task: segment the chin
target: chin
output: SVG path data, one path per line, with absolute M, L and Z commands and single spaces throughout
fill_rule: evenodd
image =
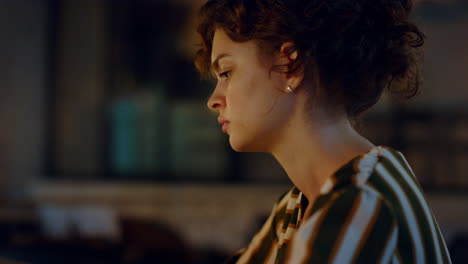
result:
M 229 138 L 229 142 L 232 149 L 237 152 L 263 152 L 264 150 L 258 147 L 257 144 L 251 140 L 249 141 L 250 140 L 241 139 L 231 136 Z
M 237 152 L 245 152 L 247 151 L 244 144 L 243 144 L 239 142 L 232 138 L 234 137 L 232 136 L 229 137 L 229 142 L 232 149 Z

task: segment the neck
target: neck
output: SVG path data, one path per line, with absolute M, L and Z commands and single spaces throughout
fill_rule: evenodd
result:
M 365 153 L 372 149 L 374 145 L 355 131 L 346 117 L 337 119 L 321 118 L 314 118 L 314 124 L 299 117 L 295 120 L 291 120 L 291 123 L 283 134 L 282 140 L 277 143 L 271 152 L 285 170 L 291 180 L 298 189 L 302 191 L 309 201 L 313 201 L 319 194 L 319 192 L 326 179 L 342 166 L 355 157 Z

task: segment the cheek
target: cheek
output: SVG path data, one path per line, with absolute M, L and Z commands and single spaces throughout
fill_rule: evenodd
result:
M 258 124 L 271 119 L 270 115 L 274 112 L 273 109 L 279 94 L 275 90 L 274 83 L 270 80 L 266 78 L 256 78 L 255 76 L 252 78 L 246 78 L 232 83 L 226 100 L 231 112 L 236 115 L 236 117 L 241 119 L 242 123 L 246 125 Z
M 254 109 L 250 109 L 251 97 L 249 91 L 242 86 L 238 86 L 233 83 L 229 89 L 228 93 L 226 95 L 227 115 L 236 126 L 240 126 L 243 130 L 244 129 L 249 126 L 251 116 Z
M 231 79 L 227 86 L 226 101 L 228 108 L 233 112 L 242 112 L 250 103 L 252 99 L 254 93 L 255 87 L 255 83 L 252 78 L 251 78 L 246 74 L 242 72 L 238 72 L 236 78 Z

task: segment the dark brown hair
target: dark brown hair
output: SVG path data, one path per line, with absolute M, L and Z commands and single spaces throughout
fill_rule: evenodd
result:
M 420 85 L 419 57 L 425 36 L 409 19 L 409 15 L 413 8 L 412 0 L 208 0 L 200 10 L 200 21 L 198 32 L 202 39 L 201 47 L 197 53 L 195 65 L 203 77 L 209 77 L 211 64 L 210 59 L 214 34 L 217 28 L 223 29 L 232 40 L 238 42 L 256 40 L 263 50 L 271 53 L 278 51 L 282 44 L 290 41 L 294 43 L 294 51 L 298 51 L 298 59 L 287 66 L 285 72 L 293 73 L 303 66 L 306 73 L 311 72 L 313 80 L 318 80 L 326 98 L 335 105 L 342 107 L 350 117 L 355 117 L 377 103 L 385 87 L 398 98 L 410 98 L 418 93 Z

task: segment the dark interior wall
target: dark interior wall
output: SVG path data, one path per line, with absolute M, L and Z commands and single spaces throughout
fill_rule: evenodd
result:
M 55 104 L 49 117 L 54 120 L 56 129 L 53 134 L 55 144 L 50 157 L 60 164 L 55 167 L 60 171 L 77 171 L 81 173 L 101 170 L 101 132 L 103 128 L 103 121 L 100 117 L 104 102 L 103 93 L 106 89 L 107 83 L 108 60 L 107 55 L 113 47 L 107 43 L 107 35 L 105 1 L 101 0 L 87 0 L 83 1 L 67 0 L 60 0 L 58 24 L 56 39 L 55 59 L 51 62 L 56 66 L 53 71 L 56 75 L 52 77 L 54 88 Z M 65 140 L 71 138 L 75 140 Z
M 422 94 L 417 98 L 413 104 L 416 107 L 428 107 L 442 110 L 466 110 L 466 102 L 468 99 L 468 76 L 467 72 L 468 58 L 468 19 L 468 5 L 465 4 L 459 8 L 463 15 L 447 15 L 444 17 L 431 17 L 423 19 L 419 19 L 419 25 L 427 36 L 424 52 L 425 52 L 424 58 L 423 73 L 424 78 Z
M 37 176 L 41 168 L 44 126 L 44 102 L 45 96 L 44 92 L 46 71 L 47 37 L 47 1 L 27 0 L 17 0 L 13 1 L 0 1 L 0 121 L 0 195 L 21 195 L 22 185 Z

